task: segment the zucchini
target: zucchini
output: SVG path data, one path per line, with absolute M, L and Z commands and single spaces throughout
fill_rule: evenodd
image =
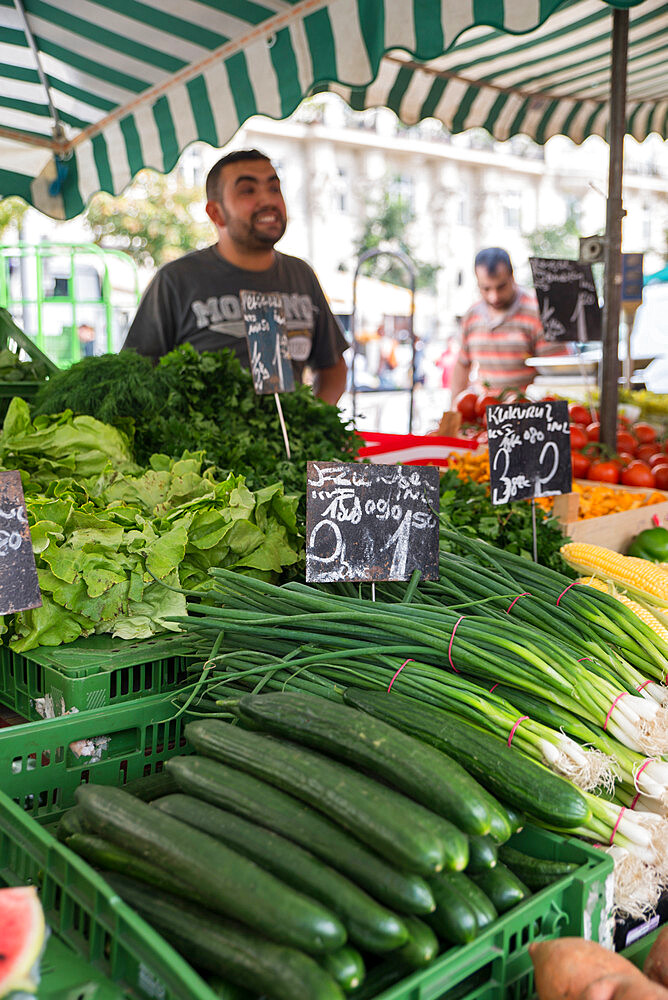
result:
M 306 850 L 281 835 L 191 796 L 176 794 L 156 801 L 154 807 L 207 833 L 243 854 L 294 888 L 324 904 L 339 917 L 346 927 L 350 938 L 360 947 L 372 952 L 383 952 L 392 950 L 407 942 L 408 932 L 403 921 L 378 903 L 354 883 Z
M 474 911 L 478 932 L 482 931 L 486 926 L 494 921 L 498 915 L 495 907 L 483 891 L 468 877 L 464 873 L 454 872 L 439 873 L 435 880 L 437 884 L 437 914 L 438 912 L 438 898 L 447 903 L 447 897 L 449 893 L 457 893 L 467 901 Z
M 315 960 L 297 950 L 277 945 L 245 927 L 156 890 L 147 888 L 114 873 L 108 879 L 115 891 L 150 923 L 192 963 L 254 993 L 267 993 L 275 1000 L 294 1000 L 307 997 L 311 1000 L 342 1000 L 343 994 L 337 985 Z
M 123 790 L 135 796 L 143 801 L 149 802 L 155 799 L 172 793 L 178 790 L 174 778 L 164 769 L 158 772 L 127 782 Z
M 517 905 L 530 895 L 530 891 L 512 871 L 501 862 L 494 868 L 472 875 L 473 882 L 483 891 L 498 913 L 503 913 Z
M 485 787 L 517 810 L 559 829 L 573 829 L 586 824 L 590 817 L 589 805 L 575 786 L 536 762 L 515 752 L 502 740 L 440 709 L 417 702 L 400 694 L 365 691 L 349 688 L 343 693 L 346 702 L 391 722 L 451 755 Z
M 410 968 L 421 968 L 431 963 L 435 958 L 439 950 L 438 940 L 434 932 L 424 921 L 414 917 L 408 917 L 405 922 L 409 933 L 409 939 L 407 943 L 398 949 L 394 954 L 398 960 L 403 962 Z
M 243 772 L 206 758 L 193 756 L 174 756 L 166 765 L 183 791 L 273 830 L 306 848 L 369 892 L 372 897 L 401 912 L 425 915 L 436 907 L 429 885 L 420 876 L 403 873 L 377 856 L 353 837 L 310 807 L 273 787 Z
M 178 877 L 194 887 L 198 895 L 212 909 L 242 922 L 280 943 L 299 948 L 310 953 L 319 954 L 342 947 L 346 940 L 346 931 L 338 918 L 319 904 L 289 887 L 251 861 L 212 838 L 165 814 L 157 824 L 155 808 L 116 788 L 87 784 L 78 786 L 75 796 L 87 823 L 102 837 L 130 849 L 139 856 L 170 872 L 178 872 Z
M 499 858 L 520 880 L 523 884 L 533 891 L 537 891 L 550 885 L 562 877 L 572 874 L 580 867 L 576 862 L 556 861 L 536 858 L 519 851 L 508 845 L 503 845 L 499 850 Z
M 491 820 L 487 804 L 489 796 L 473 778 L 451 757 L 392 726 L 343 704 L 335 703 L 319 696 L 294 692 L 282 692 L 247 696 L 241 699 L 238 708 L 241 720 L 261 729 L 317 750 L 364 770 L 372 776 L 381 779 L 440 815 L 468 834 L 484 834 L 490 832 Z
M 360 986 L 365 977 L 365 965 L 361 954 L 355 949 L 349 946 L 344 947 L 321 958 L 320 963 L 323 968 L 341 988 L 344 992 L 348 993 Z
M 467 866 L 466 873 L 469 875 L 494 868 L 498 860 L 498 849 L 494 840 L 490 836 L 469 837 L 469 862 Z
M 445 867 L 462 870 L 468 861 L 468 844 L 465 836 L 447 821 L 399 793 L 346 766 L 304 748 L 215 719 L 206 719 L 188 723 L 184 733 L 198 753 L 232 765 L 285 791 L 315 807 L 398 867 L 424 876 L 439 872 Z

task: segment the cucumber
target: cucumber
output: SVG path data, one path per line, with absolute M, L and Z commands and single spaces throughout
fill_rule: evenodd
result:
M 278 942 L 316 954 L 336 950 L 346 942 L 346 931 L 338 918 L 319 904 L 289 887 L 251 861 L 212 838 L 164 814 L 157 824 L 155 808 L 116 788 L 88 784 L 77 787 L 75 799 L 81 807 L 86 821 L 98 834 L 173 873 L 196 889 L 198 895 L 212 909 L 242 922 Z
M 519 811 L 559 829 L 573 829 L 586 824 L 591 815 L 586 800 L 573 785 L 532 760 L 512 751 L 504 741 L 438 708 L 423 704 L 402 695 L 348 688 L 343 695 L 347 702 L 372 714 L 383 718 L 451 755 L 486 788 Z
M 498 860 L 498 849 L 494 840 L 490 836 L 469 837 L 469 862 L 465 871 L 469 875 L 494 868 Z
M 172 894 L 200 902 L 203 902 L 196 889 L 171 872 L 165 870 L 94 834 L 76 833 L 67 838 L 67 846 L 80 856 L 86 859 L 96 868 L 118 872 L 138 881 L 154 886 Z
M 454 945 L 466 945 L 476 938 L 479 930 L 476 909 L 458 885 L 448 885 L 447 880 L 438 878 L 433 881 L 432 888 L 437 905 L 435 912 L 426 918 L 429 925 L 435 932 L 439 939 Z
M 56 829 L 56 836 L 59 841 L 66 842 L 74 834 L 85 832 L 81 810 L 80 811 L 76 806 L 71 808 L 61 816 Z
M 485 927 L 496 919 L 498 914 L 492 903 L 483 891 L 469 878 L 464 873 L 454 872 L 445 872 L 439 874 L 434 881 L 438 912 L 438 903 L 439 897 L 447 906 L 447 896 L 451 893 L 456 893 L 466 900 L 474 912 L 478 932 L 482 931 Z
M 434 910 L 435 904 L 429 885 L 420 876 L 405 874 L 383 860 L 339 827 L 313 809 L 281 791 L 251 776 L 215 761 L 195 756 L 176 756 L 167 761 L 167 769 L 172 773 L 183 792 L 197 797 L 271 829 L 306 848 L 369 892 L 371 896 L 402 913 L 425 914 Z
M 491 820 L 487 805 L 488 795 L 466 771 L 450 757 L 381 720 L 318 696 L 293 692 L 282 692 L 247 696 L 241 699 L 238 708 L 241 720 L 261 729 L 323 752 L 381 779 L 440 815 L 468 834 L 484 834 L 490 832 Z
M 398 867 L 422 875 L 428 875 L 441 871 L 444 867 L 462 870 L 468 861 L 468 845 L 466 837 L 450 823 L 403 795 L 346 766 L 304 748 L 215 719 L 206 719 L 188 723 L 184 733 L 198 753 L 232 765 L 285 791 L 315 807 Z
M 524 828 L 525 822 L 525 816 L 520 812 L 511 806 L 504 802 L 500 802 L 507 815 L 512 829 L 513 834 L 519 832 Z
M 204 975 L 208 985 L 217 1000 L 257 1000 L 256 994 L 250 992 L 244 988 L 228 982 L 218 977 L 208 976 Z
M 434 932 L 424 921 L 414 917 L 409 917 L 405 920 L 409 935 L 409 941 L 393 954 L 398 960 L 404 962 L 409 968 L 421 968 L 431 963 L 435 958 L 439 950 L 438 940 Z
M 164 769 L 158 772 L 130 781 L 122 789 L 144 801 L 148 802 L 160 797 L 170 794 L 178 790 L 174 778 Z
M 491 902 L 498 913 L 503 913 L 517 905 L 530 895 L 530 891 L 513 872 L 500 861 L 495 868 L 480 872 L 471 876 L 473 881 L 485 894 Z
M 348 993 L 360 986 L 365 977 L 365 965 L 361 954 L 356 949 L 346 946 L 337 951 L 324 956 L 320 959 L 320 963 L 323 968 L 341 988 L 344 992 Z
M 407 968 L 404 963 L 393 958 L 389 958 L 367 971 L 364 981 L 360 986 L 349 994 L 347 1000 L 375 1000 L 391 987 L 407 976 Z
M 191 796 L 177 794 L 155 801 L 154 807 L 207 833 L 243 854 L 291 886 L 324 904 L 339 917 L 346 927 L 350 938 L 360 947 L 372 952 L 386 952 L 401 946 L 408 938 L 408 932 L 402 920 L 378 903 L 347 878 L 301 847 L 274 832 Z
M 540 859 L 528 855 L 508 845 L 503 845 L 499 850 L 499 858 L 530 890 L 537 891 L 550 885 L 562 877 L 572 874 L 580 867 L 577 863 L 571 862 Z
M 192 963 L 254 993 L 266 993 L 276 1000 L 295 1000 L 302 997 L 312 1000 L 342 1000 L 343 995 L 339 987 L 315 960 L 295 949 L 283 947 L 265 939 L 248 928 L 164 893 L 114 874 L 107 878 L 115 891 L 150 923 Z

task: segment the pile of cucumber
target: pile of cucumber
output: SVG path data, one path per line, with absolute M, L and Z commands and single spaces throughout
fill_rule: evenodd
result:
M 571 872 L 576 866 L 532 859 L 505 844 L 521 821 L 451 757 L 398 728 L 349 706 L 307 694 L 287 692 L 242 696 L 236 707 L 239 725 L 208 717 L 187 724 L 186 735 L 195 754 L 170 758 L 163 772 L 120 789 L 88 784 L 77 789 L 76 806 L 62 818 L 57 835 L 104 873 L 114 889 L 168 939 L 225 997 L 265 997 L 277 1000 L 338 1000 L 345 994 L 356 1000 L 375 996 L 394 981 L 433 961 L 441 949 L 469 943 L 501 913 L 521 902 L 531 891 Z

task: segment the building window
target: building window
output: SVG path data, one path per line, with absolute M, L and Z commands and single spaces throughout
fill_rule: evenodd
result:
M 457 224 L 463 226 L 468 226 L 470 221 L 469 216 L 469 201 L 467 192 L 463 189 L 459 191 L 457 198 Z
M 505 228 L 519 230 L 521 227 L 521 196 L 519 192 L 507 192 L 502 199 L 502 224 Z
M 396 175 L 391 182 L 389 192 L 392 199 L 400 200 L 404 207 L 408 216 L 413 217 L 415 210 L 415 189 L 413 177 L 402 175 Z
M 341 213 L 347 213 L 349 210 L 349 176 L 347 170 L 341 167 L 338 167 L 335 181 L 334 196 L 335 210 Z
M 643 248 L 649 249 L 651 245 L 652 231 L 652 217 L 651 206 L 647 203 L 643 203 L 641 211 L 641 240 Z

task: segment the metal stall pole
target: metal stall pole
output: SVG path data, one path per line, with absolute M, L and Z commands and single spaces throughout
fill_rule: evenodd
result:
M 412 353 L 411 358 L 411 378 L 408 433 L 412 432 L 415 375 L 415 345 L 414 322 L 416 271 L 414 264 L 406 254 L 397 250 L 390 250 L 370 249 L 361 254 L 358 260 L 353 279 L 353 287 L 351 328 L 353 355 L 351 375 L 352 416 L 354 421 L 357 415 L 356 406 L 357 395 L 355 377 L 355 370 L 357 353 L 356 322 L 357 290 L 357 283 L 361 267 L 367 260 L 380 256 L 388 256 L 396 258 L 405 268 L 409 275 L 411 296 L 410 303 L 409 327 Z
M 623 148 L 626 120 L 626 94 L 629 11 L 615 9 L 613 13 L 613 27 L 612 44 L 608 190 L 606 214 L 606 231 L 601 391 L 600 437 L 602 442 L 615 449 L 618 396 L 619 321 L 621 306 L 621 238 L 622 220 L 625 213 L 622 207 Z

